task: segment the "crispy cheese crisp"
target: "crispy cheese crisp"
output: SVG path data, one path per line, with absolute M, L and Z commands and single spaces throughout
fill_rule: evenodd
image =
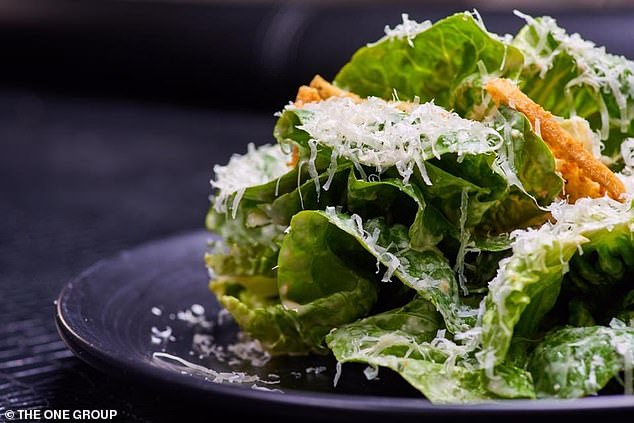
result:
M 319 75 L 315 75 L 315 76 L 310 83 L 309 86 L 301 86 L 298 91 L 295 102 L 296 107 L 307 103 L 316 102 L 332 97 L 347 97 L 356 102 L 360 102 L 361 98 L 356 94 L 350 92 L 337 87 L 327 81 Z
M 497 105 L 502 103 L 519 111 L 526 115 L 534 129 L 538 130 L 545 141 L 557 159 L 557 169 L 565 180 L 565 195 L 573 202 L 580 198 L 587 197 L 597 198 L 607 195 L 614 199 L 619 200 L 626 191 L 624 185 L 608 167 L 596 158 L 584 147 L 583 143 L 577 140 L 560 125 L 551 113 L 545 110 L 527 96 L 511 80 L 498 78 L 488 82 L 485 87 Z
M 322 99 L 318 91 L 314 88 L 307 86 L 301 86 L 298 91 L 295 102 L 295 106 L 302 106 L 303 104 L 321 101 Z

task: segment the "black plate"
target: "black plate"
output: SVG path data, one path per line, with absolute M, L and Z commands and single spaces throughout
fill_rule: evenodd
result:
M 231 365 L 227 362 L 236 356 L 230 353 L 222 356 L 192 354 L 192 341 L 195 334 L 214 337 L 216 343 L 225 346 L 236 342 L 237 328 L 231 321 L 218 324 L 219 305 L 207 288 L 207 274 L 203 264 L 203 255 L 209 235 L 202 230 L 150 243 L 99 262 L 88 269 L 64 287 L 57 302 L 57 323 L 62 338 L 78 357 L 103 371 L 147 383 L 153 387 L 222 402 L 244 404 L 252 411 L 261 410 L 266 413 L 300 413 L 306 416 L 373 418 L 416 416 L 430 420 L 464 416 L 475 417 L 544 415 L 589 416 L 599 414 L 629 421 L 634 421 L 634 396 L 608 396 L 571 400 L 506 401 L 466 406 L 434 406 L 424 399 L 396 375 L 386 370 L 381 371 L 378 380 L 367 381 L 363 374 L 363 366 L 345 365 L 337 388 L 332 385 L 336 362 L 330 357 L 312 356 L 275 358 L 260 367 L 243 362 Z M 258 376 L 262 381 L 243 384 L 213 383 L 211 372 L 185 367 L 170 359 L 154 357 L 157 352 L 164 352 L 217 372 L 239 371 Z M 205 307 L 205 320 L 213 323 L 212 329 L 178 319 L 178 311 L 191 310 L 193 303 Z M 153 327 L 162 330 L 171 326 L 173 338 L 156 345 L 151 340 Z M 261 390 L 257 387 L 280 390 L 284 393 Z M 314 369 L 321 367 L 327 369 L 316 374 Z

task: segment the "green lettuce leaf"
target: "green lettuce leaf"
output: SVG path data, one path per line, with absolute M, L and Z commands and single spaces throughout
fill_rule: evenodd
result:
M 545 142 L 533 131 L 527 118 L 522 114 L 509 108 L 501 106 L 493 124 L 503 136 L 504 144 L 498 153 L 499 159 L 496 164 L 506 176 L 511 186 L 507 194 L 493 207 L 484 216 L 480 231 L 509 232 L 516 229 L 543 223 L 545 215 L 541 207 L 549 205 L 563 189 L 563 181 L 556 169 L 555 158 Z
M 522 62 L 522 56 L 516 48 L 505 43 L 482 28 L 470 13 L 458 13 L 437 22 L 429 28 L 412 37 L 390 37 L 359 49 L 337 75 L 334 81 L 336 85 L 364 97 L 373 96 L 391 100 L 394 96 L 402 100 L 413 100 L 416 96 L 423 102 L 431 101 L 450 110 L 455 110 L 462 115 L 473 114 L 483 101 L 482 78 L 505 74 L 511 78 L 519 72 Z
M 276 132 L 279 143 L 292 138 L 296 143 L 311 144 L 314 157 L 329 156 L 330 162 L 327 171 L 319 177 L 319 187 L 325 186 L 324 179 L 334 178 L 345 163 L 354 166 L 355 172 L 361 175 L 360 181 L 349 179 L 347 199 L 351 209 L 363 211 L 362 207 L 371 206 L 376 209 L 378 201 L 370 202 L 371 196 L 390 192 L 385 205 L 398 194 L 394 188 L 411 198 L 419 208 L 412 226 L 413 245 L 418 248 L 437 244 L 448 232 L 456 238 L 459 232 L 458 223 L 460 219 L 462 195 L 465 191 L 469 198 L 467 206 L 468 226 L 477 224 L 488 209 L 506 193 L 508 186 L 504 176 L 492 167 L 496 158 L 492 144 L 501 137 L 494 130 L 478 124 L 478 134 L 460 133 L 449 128 L 436 134 L 437 139 L 429 140 L 431 145 L 425 144 L 424 150 L 417 153 L 420 157 L 410 157 L 412 169 L 409 173 L 394 163 L 380 169 L 370 162 L 358 162 L 338 150 L 334 151 L 316 134 L 314 140 L 304 129 L 315 119 L 344 119 L 339 116 L 330 116 L 331 111 L 325 106 L 314 105 L 303 109 L 287 108 L 279 119 Z M 347 139 L 344 133 L 331 133 L 327 137 L 336 137 L 338 143 L 366 150 L 368 158 L 385 153 L 363 143 L 363 139 Z M 454 153 L 462 144 L 482 153 L 476 154 Z M 403 120 L 409 115 L 399 110 L 389 114 L 389 119 Z M 382 113 L 383 104 L 360 106 L 370 108 L 376 115 Z M 368 122 L 368 126 L 376 126 L 378 133 L 388 124 L 377 121 Z M 403 175 L 408 173 L 412 176 L 408 182 Z M 434 109 L 429 113 L 447 113 Z M 366 201 L 360 198 L 365 194 L 370 196 Z M 486 146 L 481 139 L 484 135 L 487 139 Z M 427 134 L 419 134 L 421 139 L 426 139 Z M 310 159 L 305 159 L 309 168 L 311 164 Z M 460 122 L 466 126 L 472 122 Z M 346 206 L 341 202 L 332 204 Z M 310 183 L 306 182 L 306 188 L 310 188 Z
M 600 236 L 602 237 L 584 246 L 582 255 L 574 255 L 569 264 L 569 271 L 563 279 L 561 295 L 555 307 L 555 311 L 561 312 L 565 310 L 564 304 L 568 303 L 569 317 L 568 323 L 577 326 L 590 326 L 596 324 L 607 324 L 614 316 L 629 322 L 628 311 L 631 307 L 631 298 L 628 303 L 628 294 L 633 288 L 631 281 L 634 274 L 634 244 L 632 234 L 625 231 L 611 231 Z M 565 323 L 562 317 L 553 312 L 552 320 L 559 316 L 560 321 L 555 320 L 554 324 L 560 324 Z
M 634 328 L 621 325 L 610 327 L 597 326 L 559 329 L 549 334 L 537 346 L 529 358 L 528 369 L 532 375 L 538 397 L 575 398 L 595 394 L 622 371 L 626 372 L 625 380 L 630 386 L 625 387 L 626 392 L 632 392 L 632 369 L 634 365 Z
M 466 330 L 474 325 L 476 311 L 460 304 L 456 279 L 448 260 L 436 249 L 428 249 L 420 252 L 409 247 L 408 227 L 398 224 L 390 226 L 382 218 L 370 219 L 364 223 L 358 215 L 351 216 L 336 212 L 334 208 L 330 208 L 325 211 L 305 211 L 300 214 L 313 214 L 325 219 L 332 225 L 345 232 L 356 240 L 360 246 L 371 254 L 375 263 L 385 267 L 381 280 L 385 282 L 396 279 L 415 291 L 423 298 L 431 302 L 444 318 L 446 326 L 451 333 Z
M 603 137 L 606 155 L 616 158 L 622 139 L 633 134 L 634 67 L 630 61 L 608 54 L 557 28 L 549 18 L 532 19 L 510 44 L 487 32 L 469 13 L 455 14 L 428 27 L 418 24 L 416 34 L 391 29 L 381 41 L 360 49 L 335 78 L 335 84 L 369 98 L 359 104 L 341 97 L 299 107 L 290 105 L 279 115 L 274 134 L 280 146 L 249 147 L 247 154 L 215 168 L 213 206 L 207 215 L 206 226 L 223 238 L 212 243 L 204 259 L 212 277 L 209 287 L 246 333 L 260 341 L 271 354 L 334 353 L 338 361 L 368 363 L 371 377 L 380 365 L 395 371 L 434 403 L 469 403 L 500 398 L 573 397 L 595 394 L 623 371 L 628 391 L 633 389 L 634 333 L 632 328 L 611 319 L 634 323 L 634 211 L 630 203 L 622 204 L 606 198 L 549 206 L 553 220 L 544 208 L 561 192 L 563 182 L 556 172 L 554 156 L 523 115 L 504 106 L 494 110 L 482 88 L 483 81 L 495 76 L 516 77 L 527 94 L 557 115 L 584 117 Z M 459 114 L 452 113 L 416 99 L 434 102 Z M 508 232 L 545 223 L 539 228 Z M 467 121 L 458 115 L 483 120 Z M 379 98 L 411 101 L 387 102 Z
M 276 132 L 279 143 L 291 139 L 304 145 L 314 157 L 329 156 L 330 163 L 326 171 L 318 176 L 319 182 L 310 194 L 310 180 L 304 184 L 303 197 L 316 196 L 319 187 L 339 188 L 339 184 L 332 181 L 346 164 L 355 167 L 348 182 L 347 205 L 342 202 L 329 205 L 347 206 L 360 213 L 388 208 L 399 194 L 394 188 L 411 198 L 419 206 L 414 222 L 408 222 L 413 247 L 419 249 L 438 244 L 447 234 L 460 241 L 464 231 L 480 226 L 479 233 L 501 232 L 532 224 L 544 219 L 545 213 L 535 204 L 548 205 L 562 189 L 563 182 L 556 172 L 554 157 L 542 139 L 533 132 L 527 119 L 518 112 L 502 107 L 494 120 L 487 125 L 457 119 L 455 125 L 476 125 L 473 135 L 451 129 L 436 131 L 432 135 L 421 133 L 423 150 L 416 153 L 420 156 L 407 159 L 415 161 L 408 180 L 403 175 L 409 173 L 393 164 L 381 168 L 372 166 L 371 159 L 386 152 L 374 151 L 376 146 L 363 143 L 367 134 L 351 134 L 334 123 L 342 116 L 332 114 L 331 105 L 312 105 L 302 109 L 293 107 L 285 109 L 278 122 Z M 348 106 L 363 109 L 353 119 L 371 119 L 359 126 L 375 127 L 377 136 L 388 127 L 404 122 L 409 113 L 393 109 L 384 116 L 390 122 L 372 121 L 384 111 L 385 103 L 370 105 Z M 325 119 L 332 127 L 327 134 L 314 133 L 315 140 L 308 133 L 312 121 Z M 288 194 L 295 207 L 283 207 L 285 220 L 299 208 L 299 196 L 294 192 Z M 369 162 L 356 162 L 345 155 L 348 148 L 361 150 Z M 456 145 L 467 145 L 474 150 L 470 153 L 456 152 Z M 387 195 L 381 207 L 376 199 L 379 194 Z M 330 149 L 333 137 L 339 140 L 334 144 L 343 151 Z M 432 108 L 429 113 L 447 113 Z M 324 141 L 319 136 L 326 136 L 330 141 Z M 371 118 L 364 114 L 372 110 Z M 358 173 L 362 178 L 351 179 Z M 438 139 L 428 139 L 429 135 Z
M 449 354 L 441 348 L 432 343 L 443 326 L 441 318 L 430 303 L 420 298 L 416 298 L 404 307 L 365 318 L 334 330 L 327 337 L 327 343 L 340 363 L 353 362 L 365 363 L 375 368 L 380 366 L 389 368 L 398 373 L 414 387 L 420 391 L 433 403 L 471 403 L 497 398 L 534 398 L 530 374 L 517 368 L 504 366 L 499 368 L 500 378 L 493 384 L 486 378 L 482 370 L 464 366 L 459 363 L 449 363 Z
M 459 235 L 460 221 L 464 213 L 466 216 L 464 228 L 472 228 L 480 224 L 484 215 L 504 197 L 508 190 L 508 186 L 503 176 L 492 169 L 495 158 L 493 154 L 472 155 L 464 156 L 459 162 L 456 156 L 450 154 L 443 157 L 439 160 L 431 160 L 425 164 L 431 184 L 426 184 L 416 176 L 415 181 L 430 204 L 440 211 L 446 220 L 455 228 L 454 234 Z M 466 202 L 462 197 L 466 193 Z
M 337 292 L 293 309 L 288 309 L 280 304 L 252 304 L 232 295 L 224 295 L 217 293 L 219 301 L 229 312 L 234 318 L 242 330 L 259 341 L 267 351 L 274 355 L 291 354 L 302 354 L 310 352 L 323 353 L 327 352 L 324 345 L 324 337 L 332 328 L 351 321 L 368 312 L 371 305 L 376 299 L 376 287 L 366 283 L 360 283 L 353 290 Z
M 520 79 L 520 86 L 525 93 L 535 101 L 554 114 L 562 117 L 579 116 L 588 120 L 593 130 L 599 131 L 605 146 L 602 154 L 615 159 L 619 154 L 620 146 L 623 139 L 634 135 L 634 125 L 631 120 L 634 113 L 634 93 L 632 84 L 634 72 L 634 62 L 623 57 L 606 53 L 605 49 L 583 39 L 577 34 L 569 35 L 550 17 L 533 18 L 523 15 L 528 24 L 514 37 L 513 44 L 524 54 L 525 62 Z
M 480 362 L 489 369 L 504 361 L 514 335 L 518 338 L 529 338 L 535 334 L 543 318 L 555 306 L 561 290 L 564 276 L 569 271 L 571 260 L 577 255 L 590 256 L 601 250 L 597 266 L 606 275 L 634 264 L 632 260 L 634 213 L 631 202 L 623 204 L 607 198 L 595 199 L 585 198 L 573 205 L 562 203 L 551 210 L 556 223 L 547 223 L 537 230 L 530 230 L 514 233 L 513 255 L 501 261 L 497 275 L 489 285 L 489 292 L 485 300 L 485 311 L 482 321 L 482 350 L 479 354 Z M 591 292 L 595 292 L 592 280 L 586 279 L 583 286 Z
M 221 239 L 211 240 L 205 255 L 205 263 L 211 274 L 214 281 L 218 283 L 228 283 L 246 287 L 264 298 L 268 298 L 277 296 L 275 267 L 277 263 L 279 248 L 282 239 L 284 227 L 270 222 L 270 219 L 249 201 L 244 200 L 234 218 L 227 213 L 219 213 L 212 207 L 208 213 L 206 221 L 208 229 L 220 235 Z
M 634 327 L 634 289 L 630 290 L 624 295 L 620 305 L 619 305 L 615 314 L 615 317 L 620 320 L 626 322 L 630 326 Z
M 448 233 L 457 236 L 456 230 L 435 207 L 427 204 L 419 187 L 413 184 L 405 184 L 398 177 L 385 177 L 378 181 L 369 181 L 358 179 L 352 171 L 349 176 L 347 188 L 347 209 L 352 213 L 358 214 L 364 219 L 378 217 L 383 217 L 388 221 L 409 225 L 410 247 L 417 250 L 423 250 L 438 244 Z
M 270 216 L 273 222 L 282 225 L 288 225 L 294 215 L 303 210 L 323 210 L 328 206 L 341 205 L 345 204 L 346 188 L 346 184 L 351 168 L 350 164 L 343 163 L 335 168 L 331 175 L 329 172 L 323 172 L 316 178 L 319 182 L 318 187 L 315 183 L 315 179 L 309 179 L 298 187 L 287 193 L 281 195 L 274 200 L 267 209 L 267 212 Z M 323 188 L 325 183 L 331 180 L 327 190 Z
M 335 225 L 321 212 L 302 211 L 293 216 L 289 230 L 282 243 L 278 261 L 278 275 L 277 280 L 281 303 L 291 310 L 319 299 L 343 291 L 351 291 L 364 284 L 369 286 L 363 290 L 368 291 L 375 287 L 373 270 L 375 261 L 359 244 L 355 238 Z M 365 301 L 366 305 L 361 314 L 366 314 L 375 301 Z
M 324 337 L 333 327 L 350 322 L 369 313 L 377 298 L 378 288 L 372 273 L 374 262 L 356 240 L 329 222 L 320 212 L 302 211 L 293 216 L 289 230 L 282 242 L 278 257 L 277 270 L 277 291 L 279 298 L 263 307 L 251 307 L 240 298 L 222 290 L 220 286 L 212 285 L 221 303 L 232 315 L 243 330 L 260 341 L 265 348 L 274 354 L 317 352 L 325 352 Z

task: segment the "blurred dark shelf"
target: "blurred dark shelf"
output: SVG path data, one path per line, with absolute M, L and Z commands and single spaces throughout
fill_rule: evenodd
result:
M 399 22 L 401 12 L 408 12 L 412 18 L 437 20 L 452 12 L 470 9 L 475 2 L 461 1 L 442 6 L 442 2 L 370 2 L 366 4 L 357 0 L 343 5 L 330 2 L 166 2 L 132 1 L 5 0 L 0 5 L 0 37 L 3 47 L 3 65 L 0 69 L 0 85 L 29 87 L 79 95 L 141 97 L 145 99 L 212 106 L 276 110 L 292 98 L 297 86 L 309 80 L 317 72 L 331 79 L 357 48 L 380 37 L 386 24 L 394 25 Z M 616 53 L 634 57 L 634 11 L 626 8 L 585 8 L 577 9 L 547 10 L 572 32 L 577 32 Z M 481 11 L 489 30 L 501 33 L 514 32 L 522 25 L 521 20 L 512 15 L 509 8 Z M 543 13 L 533 7 L 530 13 Z

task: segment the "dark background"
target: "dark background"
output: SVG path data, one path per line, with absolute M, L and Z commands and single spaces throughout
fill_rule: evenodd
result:
M 492 32 L 514 32 L 523 24 L 503 1 L 453 2 L 450 9 L 439 3 L 350 2 L 346 5 L 318 2 L 263 2 L 33 1 L 0 1 L 0 410 L 26 408 L 116 408 L 125 421 L 183 421 L 185 410 L 214 418 L 215 403 L 193 403 L 97 372 L 73 357 L 60 340 L 55 330 L 53 301 L 65 282 L 95 261 L 144 242 L 203 226 L 213 164 L 226 162 L 232 152 L 245 152 L 247 142 L 272 142 L 273 114 L 293 98 L 296 88 L 317 73 L 330 79 L 358 47 L 381 36 L 385 24 L 396 25 L 404 11 L 417 20 L 441 18 L 451 12 L 478 7 Z M 525 12 L 538 14 L 545 10 L 570 30 L 607 47 L 612 52 L 634 58 L 634 12 L 626 2 L 577 3 L 575 8 L 568 1 L 563 9 L 551 4 L 520 6 Z

